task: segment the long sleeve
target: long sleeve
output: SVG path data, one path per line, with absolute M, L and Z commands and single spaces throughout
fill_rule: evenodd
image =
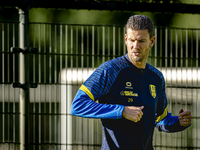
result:
M 157 105 L 157 112 L 156 116 L 157 118 L 156 122 L 156 126 L 159 131 L 170 132 L 178 132 L 183 130 L 187 128 L 180 125 L 179 121 L 178 116 L 172 116 L 168 111 L 167 101 L 165 89 L 165 82 L 163 76 L 162 77 L 162 83 L 161 90 L 159 94 L 159 97 Z
M 116 104 L 106 104 L 105 105 L 106 101 L 102 103 L 101 102 L 100 100 L 98 104 L 96 101 L 98 100 L 107 94 L 108 94 L 113 84 L 116 79 L 118 74 L 123 67 L 123 65 L 120 69 L 119 65 L 112 63 L 112 61 L 108 61 L 97 68 L 93 73 L 83 84 L 78 91 L 73 101 L 71 108 L 71 114 L 83 117 L 107 119 L 115 119 L 122 118 L 122 114 L 124 107 L 124 106 Z
M 167 113 L 167 116 L 157 123 L 156 127 L 157 127 L 159 131 L 170 132 L 177 132 L 185 130 L 187 127 L 181 126 L 179 122 L 178 116 L 172 116 L 171 113 Z
M 71 114 L 74 115 L 82 117 L 93 118 L 110 119 L 117 119 L 122 117 L 122 112 L 124 108 L 124 106 L 120 105 L 101 104 L 94 101 L 83 91 L 80 88 L 79 90 L 75 97 L 71 107 Z

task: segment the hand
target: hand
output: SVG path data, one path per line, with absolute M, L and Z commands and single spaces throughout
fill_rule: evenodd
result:
M 131 106 L 125 106 L 122 114 L 123 117 L 129 120 L 136 122 L 140 121 L 140 119 L 141 119 L 143 114 L 142 109 L 145 107 L 143 106 L 139 107 Z
M 184 127 L 191 125 L 192 118 L 191 113 L 190 111 L 183 111 L 183 110 L 182 108 L 179 112 L 178 119 L 179 117 L 179 121 L 181 126 L 186 126 Z

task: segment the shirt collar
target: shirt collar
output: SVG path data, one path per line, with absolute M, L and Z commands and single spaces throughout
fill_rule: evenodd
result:
M 146 71 L 148 68 L 148 62 L 146 65 L 145 69 L 142 69 L 138 68 L 133 64 L 132 63 L 129 58 L 128 53 L 124 56 L 126 58 L 129 63 L 131 63 L 135 70 L 137 70 L 137 71 L 142 73 L 144 75 Z

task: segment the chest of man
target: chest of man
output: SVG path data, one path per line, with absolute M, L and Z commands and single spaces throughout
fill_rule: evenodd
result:
M 154 112 L 155 111 L 159 95 L 160 87 L 160 83 L 154 78 L 155 77 L 147 74 L 149 73 L 144 73 L 142 69 L 140 73 L 139 71 L 136 72 L 130 68 L 124 70 L 120 72 L 118 76 L 110 90 L 102 99 L 103 104 L 104 103 L 113 104 L 118 104 L 126 106 L 143 106 L 150 107 L 154 108 Z

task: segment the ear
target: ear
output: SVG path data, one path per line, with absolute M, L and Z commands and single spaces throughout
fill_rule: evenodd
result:
M 125 43 L 127 46 L 127 35 L 125 33 Z
M 155 36 L 151 37 L 150 41 L 151 39 L 151 46 L 152 48 L 155 42 L 155 38 L 156 39 Z

